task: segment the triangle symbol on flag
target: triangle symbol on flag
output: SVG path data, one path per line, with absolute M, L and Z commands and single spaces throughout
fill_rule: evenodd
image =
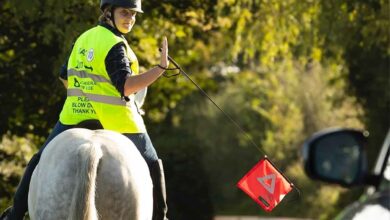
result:
M 274 174 L 269 174 L 269 175 L 262 177 L 258 177 L 257 179 L 260 183 L 268 192 L 272 194 L 274 193 L 275 185 L 275 181 L 276 175 Z M 264 181 L 271 179 L 271 183 L 269 184 L 268 184 Z

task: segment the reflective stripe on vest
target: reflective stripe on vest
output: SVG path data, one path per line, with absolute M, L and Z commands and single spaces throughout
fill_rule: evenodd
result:
M 68 77 L 71 76 L 76 76 L 80 78 L 89 78 L 93 80 L 95 82 L 105 82 L 110 83 L 112 82 L 108 79 L 102 76 L 94 74 L 91 74 L 85 71 L 80 71 L 73 69 L 69 69 L 67 75 L 68 73 Z
M 127 105 L 126 101 L 119 97 L 115 97 L 102 95 L 88 93 L 84 93 L 81 89 L 77 89 L 73 88 L 74 89 L 67 89 L 67 96 L 84 96 L 88 98 L 91 101 L 113 105 L 125 106 Z

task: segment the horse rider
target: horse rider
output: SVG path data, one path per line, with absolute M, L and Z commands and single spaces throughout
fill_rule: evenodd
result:
M 153 188 L 153 220 L 167 219 L 167 212 L 165 180 L 162 164 L 150 139 L 143 121 L 140 108 L 135 100 L 135 93 L 144 89 L 160 77 L 169 65 L 168 57 L 168 44 L 165 36 L 162 42 L 160 64 L 140 74 L 137 58 L 123 35 L 130 32 L 135 22 L 137 13 L 143 13 L 141 6 L 141 0 L 101 0 L 100 5 L 102 12 L 98 25 L 88 30 L 78 37 L 67 60 L 61 70 L 60 77 L 67 89 L 67 97 L 57 123 L 45 143 L 29 162 L 13 199 L 13 206 L 8 208 L 1 216 L 0 220 L 22 220 L 28 209 L 28 195 L 30 179 L 44 149 L 49 142 L 57 135 L 85 121 L 95 120 L 99 121 L 103 128 L 121 133 L 130 139 L 136 146 L 148 164 L 154 187 Z

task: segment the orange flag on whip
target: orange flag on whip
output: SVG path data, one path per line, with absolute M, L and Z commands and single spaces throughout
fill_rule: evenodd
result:
M 247 194 L 266 211 L 269 212 L 273 210 L 281 201 L 285 195 L 286 195 L 292 190 L 293 186 L 278 170 L 272 163 L 267 157 L 259 161 L 238 183 L 237 186 Z

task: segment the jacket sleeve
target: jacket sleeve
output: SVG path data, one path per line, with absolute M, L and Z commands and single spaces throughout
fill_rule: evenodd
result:
M 108 53 L 105 60 L 106 70 L 112 82 L 116 89 L 120 92 L 121 96 L 124 96 L 124 86 L 127 78 L 132 75 L 132 71 L 130 67 L 131 64 L 126 54 L 126 48 L 124 43 L 120 42 L 120 43 L 116 44 Z

